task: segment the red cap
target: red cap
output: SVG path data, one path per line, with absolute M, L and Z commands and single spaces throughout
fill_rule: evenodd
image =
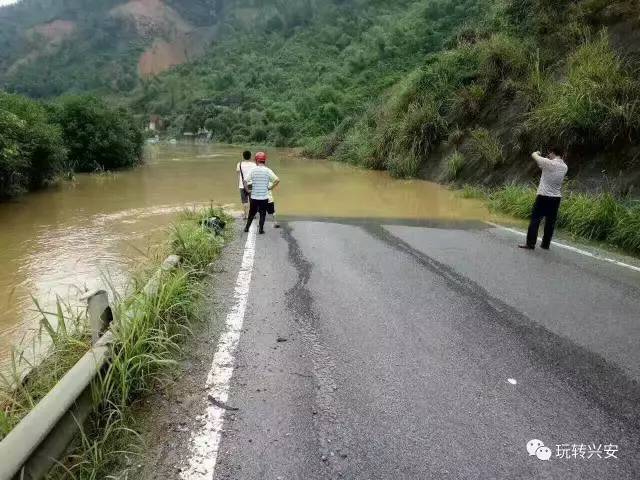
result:
M 255 161 L 258 163 L 266 163 L 267 161 L 267 154 L 264 152 L 257 152 L 255 155 Z

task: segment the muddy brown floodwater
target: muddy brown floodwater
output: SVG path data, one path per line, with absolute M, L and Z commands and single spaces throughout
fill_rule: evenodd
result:
M 57 296 L 65 300 L 77 299 L 79 291 L 104 286 L 104 277 L 109 277 L 114 285 L 122 285 L 131 266 L 151 244 L 159 239 L 175 214 L 185 207 L 210 203 L 240 207 L 235 165 L 241 153 L 241 148 L 216 145 L 156 145 L 147 147 L 147 164 L 133 170 L 101 175 L 79 175 L 74 182 L 67 182 L 57 188 L 26 195 L 14 201 L 0 204 L 0 367 L 7 367 L 12 347 L 29 344 L 38 322 L 32 298 L 37 298 L 45 307 L 54 304 Z M 338 163 L 302 159 L 295 151 L 271 149 L 269 164 L 283 181 L 274 194 L 279 214 L 308 216 L 419 219 L 484 219 L 488 214 L 479 203 L 458 198 L 452 193 L 436 184 L 417 180 L 394 180 L 385 173 L 362 170 Z

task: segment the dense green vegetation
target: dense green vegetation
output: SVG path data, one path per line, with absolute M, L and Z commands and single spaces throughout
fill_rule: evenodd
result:
M 127 3 L 123 0 L 100 0 L 88 15 L 80 0 L 68 0 L 52 6 L 48 16 L 34 8 L 54 0 L 24 0 L 22 6 L 0 16 L 23 31 L 53 19 L 75 21 L 76 29 L 63 48 L 49 48 L 37 62 L 19 61 L 29 56 L 29 38 L 7 34 L 0 43 L 12 44 L 12 51 L 0 55 L 0 64 L 12 66 L 1 80 L 7 88 L 45 96 L 88 89 L 108 96 L 110 101 L 129 104 L 140 116 L 161 115 L 171 137 L 207 128 L 217 141 L 305 147 L 307 155 L 327 157 L 371 168 L 388 170 L 397 177 L 424 176 L 438 180 L 496 185 L 507 179 L 528 180 L 537 173 L 528 153 L 555 143 L 566 149 L 572 175 L 594 176 L 602 169 L 619 176 L 620 190 L 630 192 L 634 181 L 640 147 L 640 84 L 637 73 L 640 63 L 639 0 L 461 0 L 210 0 L 164 1 L 192 28 L 212 28 L 216 36 L 204 55 L 157 77 L 141 80 L 132 70 L 142 51 L 156 38 L 170 39 L 171 34 L 161 31 L 144 35 L 108 12 Z M 93 42 L 118 37 L 108 44 Z
M 29 190 L 35 190 L 53 182 L 61 173 L 74 171 L 83 172 L 119 168 L 136 164 L 140 161 L 142 154 L 143 138 L 141 130 L 128 112 L 122 109 L 108 108 L 105 103 L 93 97 L 69 97 L 52 104 L 45 104 L 17 95 L 12 95 L 0 92 L 0 199 L 11 197 Z
M 11 91 L 35 97 L 49 97 L 68 93 L 98 89 L 103 92 L 125 91 L 134 87 L 137 81 L 137 58 L 144 44 L 135 34 L 105 12 L 120 2 L 116 0 L 94 0 L 89 4 L 80 0 L 23 0 L 17 4 L 0 10 L 0 81 L 0 85 Z M 75 27 L 73 35 L 65 36 L 59 41 L 50 42 L 46 36 L 34 28 L 56 20 L 72 22 Z
M 230 142 L 268 142 L 278 145 L 302 145 L 319 136 L 328 134 L 338 128 L 346 129 L 373 99 L 407 76 L 431 54 L 442 50 L 459 28 L 482 17 L 487 1 L 469 0 L 463 2 L 402 0 L 394 2 L 355 0 L 351 1 L 264 1 L 262 9 L 265 13 L 251 20 L 231 17 L 232 29 L 225 30 L 203 59 L 181 67 L 141 86 L 134 94 L 134 107 L 149 113 L 158 113 L 170 118 L 172 133 L 195 130 L 203 126 L 213 131 L 215 139 Z
M 634 2 L 572 2 L 571 9 L 563 2 L 511 1 L 505 9 L 498 8 L 487 14 L 486 24 L 458 33 L 452 47 L 431 56 L 404 80 L 387 91 L 382 100 L 369 108 L 355 120 L 355 125 L 337 138 L 334 132 L 309 153 L 332 155 L 343 160 L 389 170 L 398 176 L 417 175 L 424 164 L 430 162 L 435 152 L 458 152 L 456 165 L 467 164 L 489 179 L 491 171 L 527 161 L 528 153 L 537 146 L 558 143 L 571 154 L 587 155 L 613 148 L 624 149 L 636 144 L 640 130 L 640 112 L 637 108 L 640 90 L 632 65 L 625 62 L 613 49 L 608 33 L 587 21 L 608 3 L 629 9 Z M 562 41 L 570 53 L 568 57 L 554 44 L 546 45 L 548 38 L 567 29 L 567 25 L 572 26 Z M 535 22 L 556 17 L 557 21 L 540 26 L 540 33 L 530 24 L 532 16 Z M 581 35 L 571 39 L 572 28 L 580 30 Z M 464 168 L 456 168 L 456 175 L 461 174 Z
M 54 112 L 53 116 L 54 120 L 61 128 L 63 136 L 68 152 L 68 165 L 73 171 L 84 172 L 116 169 L 134 165 L 142 159 L 143 133 L 136 122 L 126 109 L 120 108 L 116 109 L 108 107 L 105 102 L 94 97 L 78 96 L 64 98 L 52 107 Z
M 106 478 L 123 468 L 141 451 L 140 439 L 134 428 L 136 422 L 132 406 L 137 402 L 162 385 L 175 374 L 185 340 L 199 320 L 201 294 L 206 272 L 198 267 L 207 265 L 218 257 L 226 241 L 230 239 L 232 219 L 219 209 L 185 211 L 172 229 L 168 240 L 150 261 L 143 265 L 127 291 L 131 293 L 115 306 L 114 340 L 109 366 L 93 384 L 94 410 L 80 435 L 71 446 L 69 454 L 50 474 L 50 478 Z M 63 307 L 60 303 L 54 320 L 50 314 L 42 313 L 42 331 L 47 333 L 51 346 L 43 362 L 32 370 L 24 381 L 20 381 L 19 365 L 14 364 L 14 375 L 0 377 L 0 440 L 35 406 L 91 346 L 86 314 L 77 314 L 77 309 Z M 156 293 L 146 292 L 144 286 L 157 271 L 161 261 L 167 254 L 177 251 L 183 254 L 179 269 L 160 274 Z M 226 221 L 227 227 L 222 235 L 215 235 L 200 226 L 200 220 L 216 216 Z
M 51 121 L 50 114 L 43 105 L 19 96 L 0 93 L 0 198 L 15 195 L 27 190 L 39 188 L 54 180 L 57 174 L 61 171 L 66 155 L 61 129 Z

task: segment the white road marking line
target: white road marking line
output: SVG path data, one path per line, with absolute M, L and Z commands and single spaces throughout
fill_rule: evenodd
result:
M 508 378 L 507 380 L 510 384 L 515 385 L 517 385 L 517 380 L 512 378 Z
M 224 420 L 225 410 L 211 402 L 208 398 L 213 398 L 224 405 L 228 399 L 230 383 L 234 367 L 234 355 L 238 345 L 243 324 L 254 264 L 256 236 L 256 228 L 254 223 L 246 241 L 240 270 L 237 277 L 234 294 L 234 303 L 226 318 L 226 331 L 221 335 L 205 387 L 207 406 L 205 413 L 198 417 L 199 428 L 192 433 L 190 444 L 190 456 L 188 468 L 180 473 L 181 479 L 186 480 L 213 480 Z
M 585 250 L 562 243 L 556 241 L 552 241 L 552 245 L 592 258 L 611 263 L 620 267 L 627 268 L 640 273 L 640 267 L 622 262 L 611 258 L 595 254 Z M 526 237 L 526 233 L 513 228 L 507 227 L 490 222 L 486 222 L 487 224 L 496 228 L 511 232 L 521 236 Z

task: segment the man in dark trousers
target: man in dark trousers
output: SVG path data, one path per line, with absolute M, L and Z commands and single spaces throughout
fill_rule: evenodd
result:
M 256 214 L 259 213 L 259 233 L 264 235 L 264 226 L 268 207 L 270 190 L 276 187 L 280 181 L 273 171 L 266 166 L 267 156 L 265 152 L 258 152 L 255 156 L 256 166 L 251 172 L 246 181 L 252 185 L 249 213 L 245 229 L 245 232 L 248 232 Z
M 549 158 L 543 157 L 540 152 L 535 152 L 531 155 L 542 171 L 541 178 L 529 225 L 526 244 L 520 246 L 520 248 L 534 250 L 537 242 L 539 226 L 543 218 L 545 218 L 545 228 L 541 248 L 548 250 L 552 239 L 562 196 L 562 185 L 568 170 L 567 166 L 561 156 L 561 150 L 555 147 L 550 149 Z

